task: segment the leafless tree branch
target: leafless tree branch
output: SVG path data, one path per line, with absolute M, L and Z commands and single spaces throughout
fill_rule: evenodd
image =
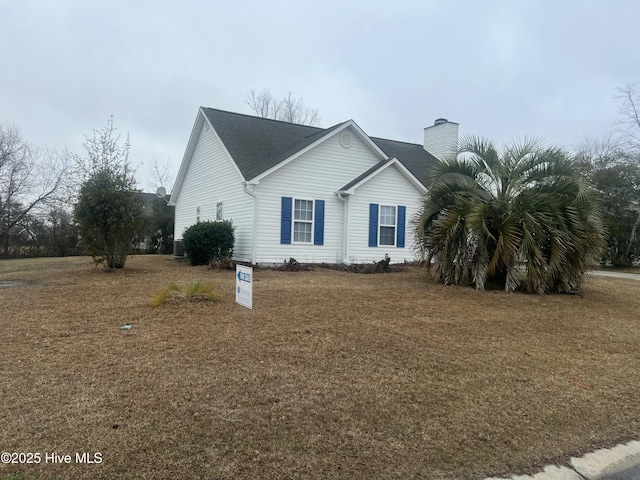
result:
M 638 92 L 636 84 L 628 84 L 624 87 L 615 88 L 618 93 L 615 98 L 621 101 L 620 109 L 618 113 L 617 126 L 617 132 L 624 147 L 632 151 L 637 154 L 640 154 L 640 92 Z
M 261 91 L 251 89 L 245 101 L 259 117 L 268 118 L 294 123 L 314 126 L 320 124 L 321 118 L 318 108 L 307 107 L 302 98 L 296 97 L 290 92 L 285 96 L 280 99 L 276 99 L 267 87 Z
M 168 192 L 172 192 L 173 186 L 174 176 L 170 160 L 167 158 L 165 162 L 161 162 L 153 155 L 151 161 L 148 167 L 148 180 L 150 191 L 155 192 L 158 187 L 164 187 Z
M 17 127 L 0 124 L 0 240 L 3 241 L 5 256 L 9 249 L 9 238 L 11 230 L 21 223 L 26 217 L 56 201 L 61 201 L 68 183 L 69 175 L 69 155 L 38 148 L 23 139 Z
M 89 176 L 97 171 L 106 170 L 114 170 L 123 171 L 128 175 L 133 175 L 128 159 L 131 145 L 128 132 L 124 143 L 120 145 L 120 134 L 117 134 L 113 116 L 110 116 L 105 127 L 100 130 L 94 130 L 92 137 L 86 136 L 83 145 L 85 148 L 87 156 L 83 158 L 75 154 L 73 155 L 76 165 L 77 172 L 80 174 L 80 183 Z

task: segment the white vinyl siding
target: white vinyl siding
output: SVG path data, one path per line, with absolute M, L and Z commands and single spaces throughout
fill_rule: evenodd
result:
M 332 136 L 317 146 L 261 180 L 255 191 L 259 199 L 258 231 L 261 235 L 257 247 L 257 261 L 261 263 L 281 263 L 286 259 L 292 257 L 303 263 L 337 263 L 343 261 L 343 237 L 344 203 L 337 198 L 336 192 L 343 186 L 361 174 L 380 160 L 360 139 L 353 131 L 352 145 L 347 150 L 339 144 L 339 134 Z M 292 244 L 280 244 L 281 232 L 282 196 L 302 199 L 325 200 L 324 219 L 324 238 L 323 245 L 313 245 L 313 231 L 309 243 L 296 243 L 292 235 Z
M 200 207 L 200 221 L 216 221 L 218 211 L 217 202 L 224 198 L 224 214 L 227 219 L 232 221 L 235 228 L 235 238 L 234 259 L 249 261 L 251 256 L 253 223 L 253 199 L 243 191 L 242 183 L 243 179 L 212 127 L 207 129 L 201 126 L 191 158 L 186 160 L 190 162 L 181 188 L 176 199 L 175 220 L 175 240 L 181 240 L 184 230 L 196 222 L 197 207 Z
M 355 263 L 367 263 L 381 260 L 387 252 L 393 264 L 406 260 L 416 260 L 418 257 L 415 251 L 415 242 L 411 222 L 418 210 L 422 196 L 421 192 L 396 168 L 391 166 L 380 173 L 356 189 L 355 193 L 349 197 L 349 221 L 347 261 Z M 393 245 L 384 245 L 378 237 L 378 247 L 369 247 L 369 207 L 371 203 L 379 204 L 378 223 L 378 235 L 386 220 L 391 227 L 390 215 L 386 215 L 382 218 L 383 206 L 391 206 L 395 210 L 394 231 Z M 398 204 L 406 207 L 405 247 L 399 249 L 396 245 L 397 236 Z
M 380 161 L 380 156 L 367 146 L 353 130 L 351 147 L 345 148 L 339 144 L 339 133 L 331 136 L 321 143 L 263 178 L 256 184 L 248 187 L 256 196 L 256 221 L 254 225 L 254 198 L 244 192 L 242 184 L 244 180 L 213 128 L 205 129 L 201 124 L 190 146 L 191 150 L 184 166 L 186 170 L 180 191 L 176 193 L 175 239 L 180 240 L 185 229 L 196 222 L 196 207 L 201 207 L 201 221 L 216 220 L 221 212 L 224 219 L 231 220 L 235 228 L 234 259 L 262 263 L 281 263 L 290 256 L 304 263 L 370 262 L 380 260 L 387 252 L 395 263 L 414 258 L 413 236 L 409 225 L 418 208 L 422 194 L 395 166 L 389 167 L 356 189 L 355 193 L 339 200 L 336 191 Z M 368 247 L 369 203 L 390 206 L 406 205 L 406 248 L 391 246 Z M 282 197 L 309 201 L 313 201 L 310 221 L 308 206 L 299 209 L 298 241 L 294 240 L 295 200 L 292 205 L 290 244 L 281 243 Z M 323 240 L 321 245 L 314 245 L 314 220 L 318 200 L 324 200 Z M 257 232 L 256 257 L 252 257 L 253 232 Z M 396 207 L 395 211 L 396 233 L 398 212 Z M 223 199 L 223 212 L 218 208 Z

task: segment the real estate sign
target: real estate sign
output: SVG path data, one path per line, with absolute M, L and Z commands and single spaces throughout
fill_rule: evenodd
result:
M 252 267 L 240 265 L 236 265 L 236 302 L 248 308 L 252 309 L 252 293 L 253 271 Z

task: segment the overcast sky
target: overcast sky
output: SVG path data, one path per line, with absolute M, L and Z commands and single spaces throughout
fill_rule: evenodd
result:
M 483 135 L 499 143 L 527 135 L 570 147 L 579 143 L 585 135 L 601 136 L 611 129 L 619 107 L 615 88 L 640 81 L 640 2 L 617 0 L 402 1 L 294 0 L 246 1 L 180 1 L 0 0 L 0 121 L 17 125 L 25 138 L 41 146 L 83 153 L 83 137 L 104 126 L 111 114 L 121 134 L 129 133 L 132 145 L 130 161 L 138 166 L 138 180 L 148 189 L 146 170 L 151 159 L 170 160 L 177 174 L 199 105 L 252 114 L 245 100 L 248 90 L 269 87 L 278 97 L 291 92 L 321 112 L 323 128 L 351 118 L 369 135 L 422 144 L 423 129 L 440 116 L 459 123 L 461 134 Z

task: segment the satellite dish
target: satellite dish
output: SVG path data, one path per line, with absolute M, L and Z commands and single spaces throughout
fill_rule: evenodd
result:
M 163 199 L 166 199 L 166 189 L 163 187 L 161 186 L 157 188 L 156 192 L 156 196 Z

